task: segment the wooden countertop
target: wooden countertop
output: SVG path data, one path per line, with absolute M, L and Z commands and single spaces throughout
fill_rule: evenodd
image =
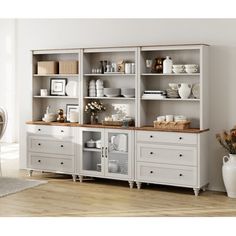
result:
M 133 127 L 131 126 L 127 128 L 120 126 L 109 126 L 100 124 L 94 125 L 88 124 L 70 123 L 51 122 L 37 121 L 27 121 L 26 124 L 35 125 L 41 125 L 58 126 L 77 127 L 97 128 L 119 129 L 130 130 L 151 131 L 172 132 L 191 133 L 200 133 L 204 132 L 209 131 L 209 129 L 199 130 L 201 129 L 193 128 L 181 130 L 176 130 L 158 129 L 151 126 Z

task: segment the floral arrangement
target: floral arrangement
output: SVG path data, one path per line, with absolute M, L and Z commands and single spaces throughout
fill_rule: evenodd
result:
M 231 132 L 227 132 L 225 131 L 221 134 L 216 134 L 216 138 L 219 142 L 229 153 L 230 154 L 236 154 L 236 125 L 234 128 L 229 131 Z
M 85 112 L 87 112 L 93 114 L 97 114 L 98 112 L 105 111 L 106 109 L 104 105 L 100 102 L 99 101 L 95 101 L 93 102 L 89 102 L 85 107 Z

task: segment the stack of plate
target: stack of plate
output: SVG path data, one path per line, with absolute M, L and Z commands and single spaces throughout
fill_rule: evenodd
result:
M 166 91 L 158 90 L 148 90 L 144 91 L 142 98 L 147 99 L 165 99 L 166 97 Z
M 165 90 L 167 91 L 167 97 L 170 98 L 179 98 L 179 95 L 178 90 L 174 89 L 169 89 Z

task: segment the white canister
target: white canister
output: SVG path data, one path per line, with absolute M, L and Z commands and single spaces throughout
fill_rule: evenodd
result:
M 125 73 L 127 74 L 131 74 L 132 70 L 132 66 L 131 63 L 125 63 Z
M 78 122 L 78 120 L 79 116 L 77 111 L 71 111 L 69 117 L 70 122 Z
M 47 89 L 41 89 L 40 91 L 40 95 L 43 96 L 47 96 L 48 94 L 48 93 Z
M 167 122 L 172 122 L 174 120 L 174 116 L 172 115 L 166 115 L 166 117 L 165 117 Z
M 166 58 L 163 62 L 163 73 L 165 74 L 172 73 L 172 67 L 173 63 L 169 56 L 166 56 Z
M 135 74 L 135 63 L 131 63 L 131 73 L 134 74 Z
M 164 116 L 158 116 L 157 119 L 158 122 L 161 122 L 165 121 L 166 117 Z

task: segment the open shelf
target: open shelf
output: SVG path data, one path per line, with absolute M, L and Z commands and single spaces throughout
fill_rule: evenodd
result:
M 98 99 L 101 100 L 99 99 L 110 100 L 135 100 L 135 98 L 131 98 L 121 97 L 90 97 L 87 96 L 83 98 L 86 99 Z
M 111 77 L 112 76 L 117 77 L 121 77 L 132 76 L 133 77 L 137 74 L 132 74 L 118 73 L 117 74 L 113 73 L 115 74 L 111 73 L 112 74 L 106 73 L 108 74 L 84 74 L 84 76 L 95 77 L 99 76 L 103 76 L 108 77 L 106 76 Z
M 146 98 L 141 98 L 141 100 L 152 100 L 156 101 L 154 100 L 163 101 L 190 101 L 199 102 L 200 100 L 201 99 L 188 98 L 190 99 L 185 99 L 175 98 L 177 99 L 171 98 L 160 99 Z
M 38 98 L 43 99 L 47 98 L 54 99 L 63 99 L 61 98 L 66 99 L 78 99 L 78 97 L 64 96 L 33 96 L 33 98 Z
M 35 77 L 76 77 L 80 75 L 78 74 L 42 74 L 44 75 L 37 74 L 32 75 Z
M 140 75 L 145 76 L 198 76 L 201 74 L 199 73 L 177 73 L 179 74 L 175 73 L 170 73 L 166 74 L 160 73 L 143 73 Z

